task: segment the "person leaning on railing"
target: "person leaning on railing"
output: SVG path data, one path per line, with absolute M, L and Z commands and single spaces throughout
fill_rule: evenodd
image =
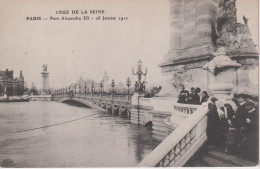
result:
M 209 97 L 208 93 L 205 91 L 203 91 L 202 94 L 201 101 L 200 102 L 201 104 L 208 101 Z

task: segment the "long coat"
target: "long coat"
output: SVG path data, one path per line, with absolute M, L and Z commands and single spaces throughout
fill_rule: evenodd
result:
M 220 129 L 221 122 L 218 114 L 216 105 L 212 105 L 209 110 L 208 115 L 208 121 L 207 130 L 207 134 L 209 141 L 213 143 L 213 144 L 218 142 L 219 137 Z

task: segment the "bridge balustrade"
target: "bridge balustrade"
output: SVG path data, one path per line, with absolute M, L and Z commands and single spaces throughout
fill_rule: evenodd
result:
M 179 167 L 184 165 L 190 158 L 200 147 L 206 140 L 207 114 L 208 111 L 206 107 L 201 106 L 191 105 L 175 104 L 173 115 L 177 112 L 180 112 L 188 117 L 180 123 L 178 127 L 160 144 L 144 159 L 138 164 L 138 167 L 175 167 L 173 166 Z
M 131 101 L 131 96 L 125 95 L 119 95 L 103 94 L 104 95 L 98 94 L 89 94 L 79 93 L 75 93 L 74 92 L 73 97 L 77 98 L 86 99 L 86 98 L 93 99 L 111 100 L 118 101 L 125 101 L 123 102 Z M 59 98 L 66 97 L 70 97 L 66 94 L 62 94 L 58 95 L 55 95 L 55 97 L 61 97 Z
M 200 105 L 184 104 L 178 103 L 174 103 L 173 106 L 173 112 L 171 117 L 171 121 L 175 123 L 175 124 L 179 124 L 180 123 L 184 120 L 186 119 L 196 111 L 200 106 Z

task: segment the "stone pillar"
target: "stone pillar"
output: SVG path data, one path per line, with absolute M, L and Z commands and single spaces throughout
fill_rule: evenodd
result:
M 170 41 L 169 46 L 170 49 L 168 55 L 165 56 L 167 61 L 169 61 L 176 57 L 178 53 L 181 48 L 181 43 L 182 33 L 181 28 L 182 30 L 182 8 L 183 4 L 182 0 L 170 0 Z
M 218 6 L 216 2 L 212 0 L 197 0 L 196 17 L 196 43 L 212 43 L 212 25 L 214 22 L 214 17 L 217 11 L 217 6 Z
M 191 46 L 195 43 L 196 31 L 196 6 L 197 0 L 184 0 L 183 15 L 183 19 L 182 36 L 182 49 Z

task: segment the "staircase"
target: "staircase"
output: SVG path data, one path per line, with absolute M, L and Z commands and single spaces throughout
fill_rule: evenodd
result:
M 220 148 L 214 147 L 208 147 L 206 143 L 191 157 L 191 159 L 183 166 L 186 167 L 243 167 L 256 166 L 258 163 L 256 161 L 250 160 L 246 160 L 245 158 L 241 157 L 242 154 L 235 155 L 233 154 L 228 154 L 223 151 L 225 150 Z
M 240 147 L 236 147 L 236 152 L 232 154 L 225 153 L 223 148 L 213 147 L 209 147 L 206 142 L 207 138 L 206 132 L 207 124 L 207 107 L 201 106 L 195 107 L 194 105 L 186 106 L 188 105 L 175 104 L 173 112 L 171 118 L 171 122 L 179 122 L 177 128 L 174 129 L 148 156 L 139 163 L 137 167 L 183 167 L 181 166 L 190 167 L 231 167 L 256 166 L 259 160 L 254 160 L 249 158 L 257 156 L 255 155 L 250 157 L 249 153 L 241 152 L 246 150 Z M 175 123 L 165 124 L 174 126 Z

